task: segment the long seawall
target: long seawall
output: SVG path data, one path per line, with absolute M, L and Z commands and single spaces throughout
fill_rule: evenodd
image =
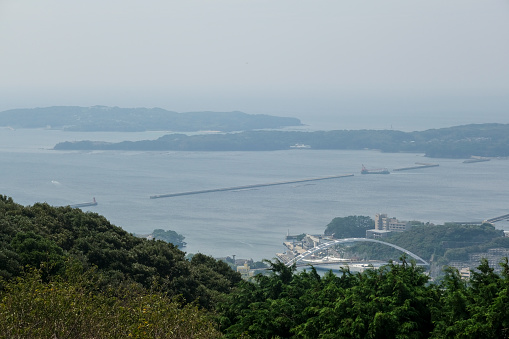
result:
M 339 175 L 322 177 L 306 179 L 295 180 L 279 182 L 268 183 L 239 186 L 213 189 L 192 191 L 175 193 L 164 194 L 154 195 L 150 196 L 150 199 L 154 199 L 181 196 L 207 193 L 227 191 L 246 189 L 262 187 L 281 185 L 297 183 L 325 180 L 349 177 L 355 176 L 352 174 L 345 174 L 343 175 Z
M 418 169 L 425 168 L 433 167 L 437 167 L 440 165 L 438 164 L 419 163 L 416 163 L 416 166 L 414 166 L 399 168 L 393 169 L 393 171 L 401 171 Z

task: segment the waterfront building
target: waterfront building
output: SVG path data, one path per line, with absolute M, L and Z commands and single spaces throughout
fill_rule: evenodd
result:
M 410 223 L 405 221 L 400 221 L 397 219 L 393 217 L 391 218 L 387 217 L 387 214 L 376 214 L 375 217 L 375 230 L 381 230 L 398 232 L 402 232 L 406 231 L 409 227 Z

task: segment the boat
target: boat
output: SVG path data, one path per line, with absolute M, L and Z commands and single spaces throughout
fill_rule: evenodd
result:
M 470 163 L 483 162 L 490 161 L 490 158 L 480 157 L 473 157 L 469 159 L 463 161 L 463 163 Z
M 364 167 L 366 166 L 362 165 L 361 174 L 390 174 L 389 170 L 387 168 L 369 169 L 368 169 Z
M 291 145 L 290 148 L 295 149 L 310 149 L 311 147 L 310 145 L 302 144 L 293 144 L 295 145 Z
M 91 202 L 80 203 L 78 204 L 70 205 L 70 207 L 74 208 L 78 208 L 92 206 L 96 206 L 98 204 L 94 196 L 93 199 Z

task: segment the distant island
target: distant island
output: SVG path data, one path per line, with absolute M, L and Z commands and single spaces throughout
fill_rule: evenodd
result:
M 212 112 L 208 111 L 200 112 L 179 113 L 159 108 L 127 108 L 100 106 L 87 107 L 71 106 L 55 106 L 42 108 L 14 109 L 0 112 L 0 126 L 6 126 L 14 128 L 43 128 L 73 131 L 84 131 L 88 132 L 103 131 L 129 132 L 152 131 L 167 131 L 184 132 L 205 131 L 205 130 L 226 132 L 262 129 L 272 129 L 302 125 L 299 119 L 290 117 L 281 117 L 259 114 L 247 114 L 239 111 L 229 112 Z
M 129 141 L 114 143 L 95 141 L 62 142 L 55 145 L 54 150 L 123 150 L 164 151 L 168 150 L 183 151 L 267 151 L 291 149 L 300 149 L 297 151 L 337 149 L 353 150 L 374 149 L 384 152 L 405 152 L 424 153 L 427 157 L 446 158 L 497 157 L 509 157 L 509 124 L 496 124 L 475 124 L 413 132 L 406 132 L 390 130 L 346 130 L 307 132 L 283 131 L 246 131 L 239 133 L 207 134 L 194 135 L 176 134 L 165 135 L 155 140 Z M 306 147 L 295 147 L 300 144 Z

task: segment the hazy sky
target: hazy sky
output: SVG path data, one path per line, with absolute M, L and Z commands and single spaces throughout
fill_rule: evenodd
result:
M 177 111 L 213 110 L 220 111 L 240 110 L 249 113 L 261 113 L 299 117 L 304 120 L 314 119 L 350 121 L 353 116 L 373 117 L 391 124 L 425 118 L 428 114 L 437 118 L 442 125 L 473 122 L 509 122 L 509 0 L 314 0 L 143 0 L 44 0 L 0 0 L 0 109 L 59 105 L 143 107 L 160 107 Z

